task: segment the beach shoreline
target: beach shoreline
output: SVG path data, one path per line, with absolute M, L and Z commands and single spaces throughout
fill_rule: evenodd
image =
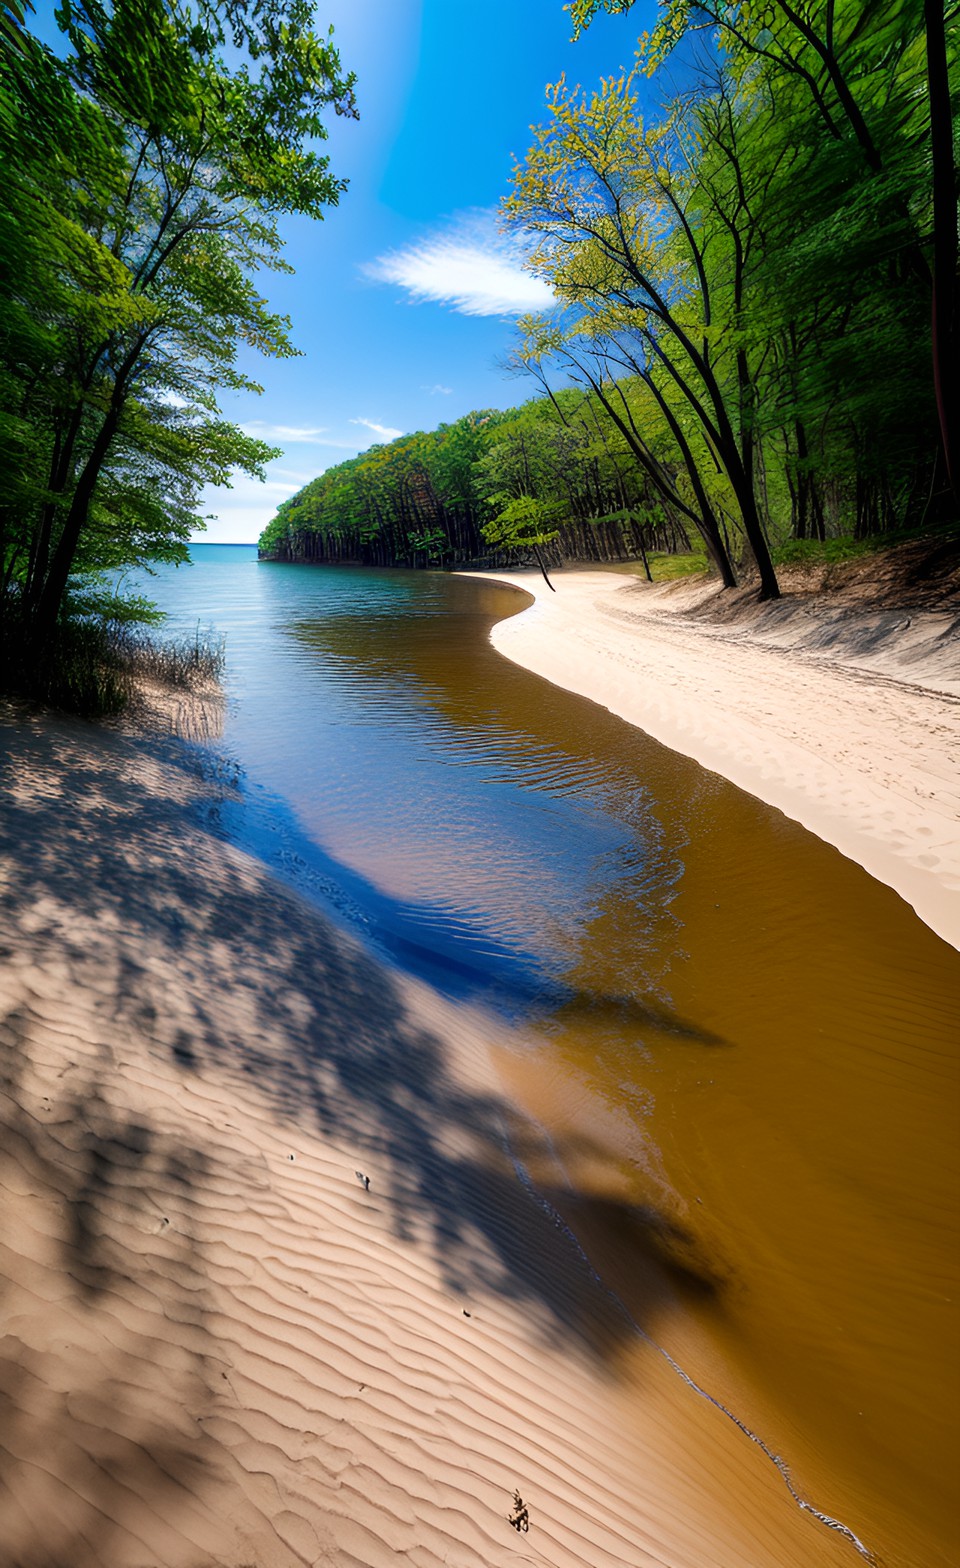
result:
M 0 1088 L 0 1270 L 6 1343 L 0 1358 L 0 1568 L 248 1567 L 351 1563 L 380 1568 L 402 1555 L 424 1568 L 494 1568 L 528 1558 L 560 1568 L 767 1568 L 839 1568 L 905 1528 L 828 1461 L 782 1406 L 777 1385 L 716 1330 L 713 1296 L 689 1292 L 690 1272 L 665 1243 L 670 1225 L 640 1197 L 598 1105 L 572 1112 L 561 1062 L 544 1073 L 548 1042 L 383 963 L 353 934 L 223 833 L 223 807 L 243 808 L 234 769 L 218 753 L 219 694 L 155 691 L 128 718 L 102 727 L 12 708 L 0 711 Z M 505 579 L 530 593 L 530 608 L 496 624 L 491 639 L 518 661 L 631 717 L 638 662 L 664 671 L 655 723 L 675 726 L 678 751 L 710 742 L 717 770 L 730 776 L 727 748 L 751 736 L 741 704 L 760 697 L 773 758 L 755 793 L 769 790 L 815 712 L 793 698 L 788 737 L 761 671 L 794 669 L 781 626 L 716 624 L 702 586 L 652 591 L 604 572 L 558 573 L 556 598 L 521 573 Z M 801 686 L 829 674 L 840 690 L 876 688 L 925 714 L 954 711 L 948 687 L 932 689 L 928 627 L 901 680 L 888 670 L 891 644 L 866 655 L 885 668 L 838 675 L 816 654 L 798 659 Z M 711 652 L 710 724 L 702 713 L 704 648 Z M 931 1529 L 920 1558 L 939 1565 L 940 1541 Z
M 658 1348 L 668 1329 L 672 1355 L 713 1381 L 710 1343 L 680 1311 L 669 1277 L 648 1259 L 644 1321 L 633 1322 L 593 1271 L 550 1203 L 550 1172 L 561 1196 L 564 1147 L 549 1145 L 504 1095 L 490 1052 L 516 1046 L 496 1019 L 377 962 L 358 942 L 217 833 L 217 802 L 233 787 L 204 748 L 45 716 L 7 712 L 0 727 L 3 949 L 0 985 L 2 1271 L 5 1344 L 0 1361 L 0 1563 L 115 1568 L 328 1564 L 387 1565 L 403 1554 L 422 1567 L 494 1568 L 528 1557 L 564 1568 L 678 1568 L 824 1565 L 851 1561 L 851 1542 L 798 1505 L 768 1454 Z
M 654 585 L 610 571 L 573 569 L 553 573 L 553 592 L 534 570 L 482 574 L 528 593 L 533 603 L 493 628 L 490 639 L 497 651 L 532 672 L 593 701 L 799 822 L 902 896 L 928 926 L 953 947 L 960 948 L 960 642 L 955 614 L 940 612 L 883 613 L 866 608 L 830 615 L 788 598 L 769 606 L 738 604 L 738 614 L 723 614 L 717 585 L 700 581 Z

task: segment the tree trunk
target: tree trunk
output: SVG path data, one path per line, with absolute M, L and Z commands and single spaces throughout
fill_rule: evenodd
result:
M 765 600 L 780 598 L 780 592 L 757 502 L 755 479 L 755 443 L 752 422 L 752 382 L 749 374 L 745 352 L 741 348 L 737 354 L 738 386 L 741 425 L 739 449 L 734 463 L 724 463 L 736 493 L 746 534 L 759 571 L 761 584 L 760 599 Z
M 534 543 L 533 549 L 545 582 L 552 592 L 556 591 L 548 576 L 547 571 L 539 546 Z
M 960 503 L 960 305 L 957 275 L 958 251 L 958 207 L 954 173 L 953 136 L 943 0 L 925 0 L 924 8 L 933 172 L 933 298 L 932 309 L 933 371 L 942 447 L 948 478 L 955 499 Z
M 76 486 L 67 515 L 44 582 L 32 615 L 31 637 L 37 645 L 52 633 L 59 615 L 68 579 L 70 575 L 78 546 L 87 518 L 90 504 L 103 464 L 119 423 L 124 399 L 119 387 L 115 387 L 115 398 L 108 410 Z

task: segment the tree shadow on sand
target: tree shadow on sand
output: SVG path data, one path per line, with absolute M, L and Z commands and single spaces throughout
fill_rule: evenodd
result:
M 277 1120 L 349 1141 L 400 1237 L 427 1244 L 450 1291 L 471 1302 L 487 1291 L 520 1304 L 553 1342 L 575 1341 L 607 1366 L 635 1325 L 598 1279 L 544 1195 L 531 1194 L 517 1178 L 527 1156 L 525 1135 L 497 1095 L 471 1087 L 451 1072 L 446 1044 L 411 1009 L 403 981 L 250 860 L 225 848 L 197 826 L 197 804 L 209 789 L 200 754 L 171 751 L 161 764 L 123 737 L 39 722 L 4 731 L 0 852 L 8 865 L 0 906 L 10 952 L 54 975 L 59 996 L 83 995 L 96 1042 L 83 1071 L 67 1077 L 53 1101 L 31 1087 L 34 1059 L 48 1024 L 26 981 L 0 1028 L 2 1174 L 19 1187 L 58 1196 L 59 1219 L 39 1224 L 48 1265 L 37 1278 L 60 1279 L 70 1318 L 95 1337 L 98 1300 L 106 1290 L 157 1297 L 153 1309 L 178 1326 L 159 1358 L 133 1329 L 105 1351 L 108 1385 L 86 1391 L 70 1456 L 85 1526 L 70 1545 L 16 1558 L 20 1568 L 107 1561 L 115 1498 L 130 1490 L 177 1499 L 211 1460 L 201 1431 L 183 1426 L 182 1409 L 201 1410 L 218 1389 L 222 1371 L 205 1328 L 207 1259 L 190 1221 L 192 1190 L 210 1179 L 215 1158 L 117 1105 L 113 1085 L 120 1040 L 200 1081 L 206 1073 L 247 1084 Z M 655 1215 L 604 1198 L 602 1223 L 628 1236 L 648 1289 L 630 1301 L 639 1328 L 668 1307 L 667 1281 L 712 1296 L 720 1284 L 689 1238 Z M 0 1418 L 0 1497 L 57 1429 L 70 1392 L 50 1393 L 27 1332 L 9 1342 L 0 1369 L 7 1419 Z M 96 1403 L 111 1398 L 124 1438 L 108 1456 L 96 1454 Z M 130 1249 L 134 1232 L 150 1238 L 143 1251 Z M 70 1066 L 69 1037 L 57 1048 Z

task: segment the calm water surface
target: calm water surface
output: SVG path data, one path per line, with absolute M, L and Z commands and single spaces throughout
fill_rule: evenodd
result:
M 691 1370 L 789 1461 L 798 1488 L 857 1532 L 885 1563 L 924 1568 L 958 1561 L 957 1469 L 960 1350 L 957 1337 L 960 956 L 928 931 L 899 898 L 794 823 L 596 707 L 506 662 L 488 646 L 489 626 L 526 602 L 510 588 L 435 574 L 354 572 L 257 563 L 253 547 L 195 546 L 192 568 L 162 569 L 147 589 L 179 630 L 210 626 L 227 637 L 229 708 L 223 745 L 242 765 L 245 791 L 224 826 L 302 888 L 330 902 L 388 952 L 455 995 L 476 995 L 523 1021 L 536 1044 L 503 1065 L 517 1091 L 553 1132 L 565 1175 L 553 1198 L 629 1308 L 669 1349 L 685 1321 L 703 1326 L 715 1354 Z M 556 1169 L 535 1175 L 557 1188 Z

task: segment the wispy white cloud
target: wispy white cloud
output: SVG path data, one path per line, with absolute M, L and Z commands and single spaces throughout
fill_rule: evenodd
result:
M 291 481 L 299 488 L 311 482 L 317 476 L 316 472 L 306 472 L 277 467 L 271 470 L 272 474 L 279 479 Z
M 328 457 L 320 461 L 312 474 L 282 466 L 282 460 L 268 466 L 265 483 L 237 470 L 233 473 L 231 487 L 207 487 L 202 498 L 200 512 L 212 519 L 203 537 L 209 542 L 255 542 L 282 502 L 293 496 L 321 472 L 324 464 L 334 460 Z M 352 453 L 358 449 L 355 441 L 349 448 Z
M 365 265 L 364 270 L 373 280 L 400 285 L 414 301 L 444 303 L 461 313 L 476 316 L 515 316 L 525 312 L 547 309 L 553 302 L 553 294 L 546 284 L 523 269 L 524 251 L 520 240 L 499 233 L 493 213 L 479 212 L 454 221 L 450 226 Z
M 362 417 L 349 420 L 351 423 L 365 427 L 384 440 L 389 441 L 397 438 L 404 434 L 402 430 L 386 426 L 374 421 Z
M 427 392 L 431 395 L 452 395 L 453 389 L 447 386 L 438 383 L 431 386 L 423 385 L 420 389 Z
M 216 496 L 223 505 L 233 509 L 242 506 L 257 505 L 275 508 L 278 502 L 302 489 L 302 484 L 277 476 L 275 471 L 268 470 L 266 481 L 261 481 L 242 472 L 234 471 L 229 486 L 211 487 L 206 491 L 207 496 Z
M 328 427 L 308 427 L 290 426 L 259 421 L 249 421 L 242 426 L 245 432 L 259 439 L 284 445 L 293 444 L 304 444 L 322 446 L 351 451 L 355 450 L 356 443 L 329 438 L 327 434 Z

